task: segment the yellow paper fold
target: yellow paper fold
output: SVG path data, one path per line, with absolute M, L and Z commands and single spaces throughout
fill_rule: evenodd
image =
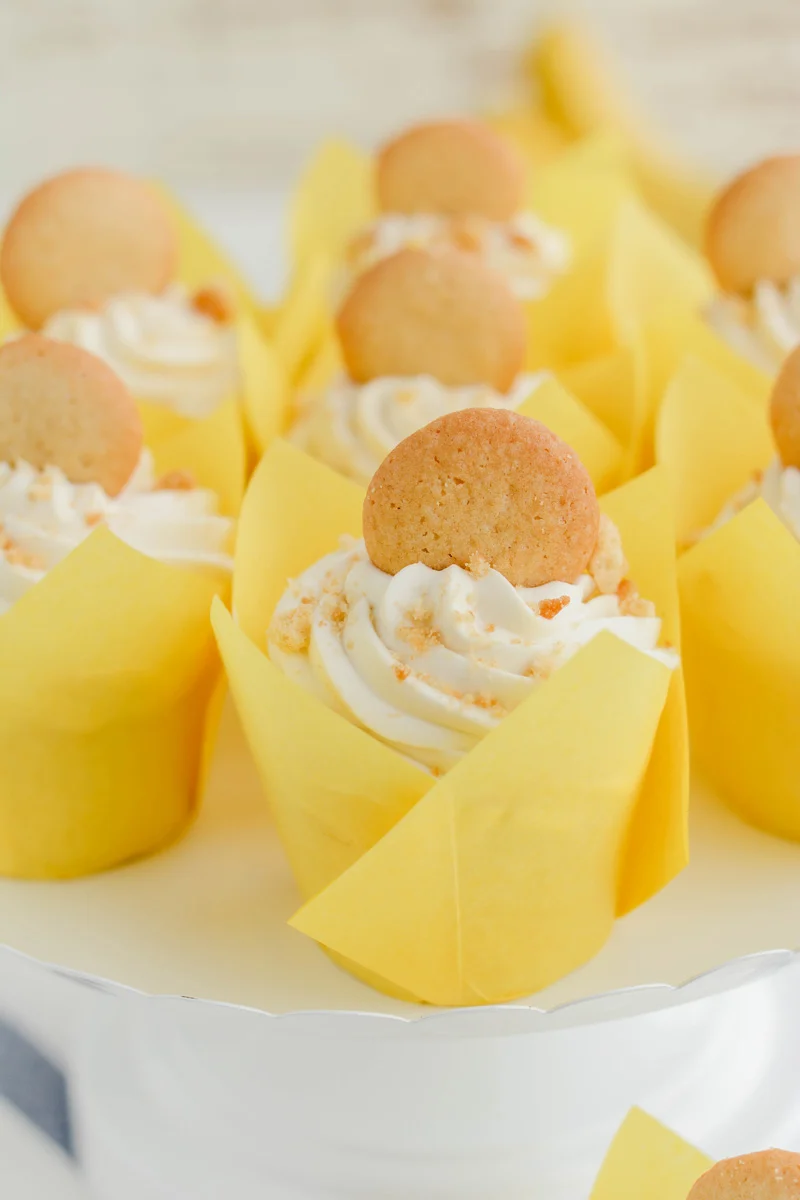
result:
M 272 331 L 272 343 L 286 377 L 291 384 L 296 384 L 312 359 L 332 325 L 336 271 L 335 260 L 329 256 L 309 255 L 300 264 L 292 275 L 287 292 L 275 316 Z
M 639 337 L 646 325 L 674 306 L 693 313 L 703 309 L 715 290 L 709 269 L 698 254 L 685 245 L 675 233 L 632 196 L 620 204 L 607 236 L 583 255 L 542 301 L 528 305 L 529 325 L 528 365 L 532 367 L 565 367 L 609 354 Z
M 245 279 L 242 273 L 171 191 L 160 183 L 152 183 L 154 188 L 169 212 L 178 238 L 178 264 L 176 277 L 191 291 L 216 282 L 224 283 L 234 294 L 238 307 L 256 320 L 258 303 L 252 289 Z
M 621 447 L 620 479 L 625 482 L 639 472 L 644 462 L 649 409 L 648 401 L 646 359 L 641 340 L 637 339 L 631 344 L 595 359 L 561 369 L 557 374 L 564 384 L 610 431 Z
M 438 781 L 295 688 L 265 658 L 266 628 L 287 579 L 336 546 L 340 532 L 358 533 L 362 490 L 280 441 L 271 448 L 252 480 L 241 514 L 234 592 L 238 626 L 218 604 L 213 622 L 232 688 L 306 904 L 292 921 L 374 985 L 439 1005 L 497 1002 L 533 992 L 587 960 L 603 946 L 617 910 L 658 888 L 685 864 L 684 764 L 679 746 L 669 716 L 662 734 L 662 715 L 680 707 L 680 684 L 663 665 L 606 634 L 592 642 L 484 739 L 461 763 Z M 655 471 L 605 500 L 630 542 L 631 571 L 664 610 L 666 630 L 677 634 L 672 528 L 662 515 L 665 482 Z M 647 767 L 655 753 L 662 763 L 657 777 Z
M 235 399 L 231 398 L 220 406 L 208 418 L 198 419 L 183 417 L 162 406 L 139 401 L 138 407 L 143 421 L 146 447 L 152 450 L 157 476 L 173 470 L 188 470 L 200 486 L 211 489 L 218 496 L 221 513 L 233 517 L 237 515 L 244 493 L 246 477 L 246 447 L 241 410 Z
M 698 359 L 690 358 L 685 360 L 667 388 L 661 408 L 656 431 L 656 459 L 668 470 L 674 490 L 676 533 L 679 546 L 685 545 L 711 525 L 728 501 L 750 481 L 755 470 L 765 468 L 775 455 L 775 451 L 765 406 L 743 392 L 728 378 Z
M 224 579 L 166 566 L 133 551 L 101 528 L 0 617 L 0 874 L 29 878 L 64 878 L 101 870 L 157 849 L 181 830 L 195 806 L 206 738 L 213 736 L 214 721 L 207 722 L 207 709 L 217 676 L 217 660 L 206 616 L 212 597 L 227 591 Z
M 619 482 L 623 456 L 619 442 L 602 423 L 555 379 L 546 379 L 520 406 L 518 412 L 541 422 L 573 449 L 586 467 L 599 494 L 607 491 Z
M 640 1109 L 634 1107 L 628 1114 L 611 1144 L 597 1177 L 590 1200 L 684 1200 L 699 1177 L 713 1165 L 713 1161 L 660 1122 Z
M 661 137 L 643 119 L 600 47 L 581 26 L 571 22 L 562 22 L 551 27 L 536 41 L 529 54 L 529 69 L 541 92 L 545 114 L 570 137 L 582 137 L 600 131 L 613 131 L 624 139 L 629 151 L 638 186 L 646 202 L 691 245 L 701 248 L 706 216 L 713 196 L 714 182 L 701 171 L 685 165 L 664 145 Z
M 294 268 L 301 268 L 314 258 L 325 258 L 333 262 L 340 261 L 348 241 L 374 217 L 376 210 L 372 157 L 342 139 L 330 139 L 321 145 L 302 174 L 293 198 L 290 217 L 290 244 Z
M 529 105 L 521 105 L 498 112 L 488 114 L 485 118 L 487 123 L 510 142 L 526 159 L 532 172 L 556 157 L 567 146 L 567 138 L 564 132 L 542 112 Z
M 596 133 L 568 147 L 552 161 L 533 174 L 528 194 L 528 204 L 532 211 L 552 226 L 567 233 L 570 239 L 573 257 L 579 258 L 608 233 L 621 205 L 630 197 L 635 186 L 625 145 L 621 138 L 608 133 Z
M 786 838 L 800 839 L 800 740 L 797 733 L 800 708 L 800 544 L 760 499 L 683 556 L 678 566 L 684 620 L 686 676 L 693 748 L 698 764 L 709 776 L 716 790 L 750 823 Z

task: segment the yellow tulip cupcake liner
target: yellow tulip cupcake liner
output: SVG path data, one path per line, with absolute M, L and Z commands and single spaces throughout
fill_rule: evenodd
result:
M 175 837 L 191 817 L 198 800 L 219 713 L 218 660 L 207 618 L 213 596 L 227 594 L 227 583 L 214 576 L 163 565 L 132 550 L 104 529 L 98 529 L 0 617 L 0 874 L 19 878 L 62 879 L 99 871 L 155 850 Z
M 800 544 L 762 499 L 697 541 L 731 498 L 775 456 L 765 407 L 702 364 L 689 362 L 677 376 L 667 392 L 657 431 L 658 458 L 671 478 L 677 503 L 678 537 L 684 545 L 695 542 L 680 559 L 678 572 L 684 627 L 684 660 L 694 756 L 720 796 L 748 822 L 779 836 L 800 840 L 800 743 L 797 736 L 800 707 Z
M 256 301 L 239 272 L 166 188 L 154 185 L 170 214 L 178 236 L 179 257 L 176 279 L 190 290 L 212 283 L 223 283 L 236 299 L 236 325 L 240 382 L 238 392 L 228 397 L 209 417 L 201 418 L 188 417 L 137 398 L 144 425 L 146 446 L 152 451 L 158 472 L 176 469 L 189 470 L 199 485 L 213 490 L 219 495 L 221 511 L 228 516 L 237 514 L 246 484 L 251 446 L 259 454 L 274 436 L 283 431 L 289 394 L 285 371 L 276 350 L 262 335 L 258 322 Z M 0 294 L 0 341 L 23 328 L 4 295 Z
M 290 922 L 362 979 L 387 992 L 436 1005 L 469 1005 L 502 1002 L 533 993 L 594 956 L 607 940 L 615 919 L 662 888 L 686 863 L 687 762 L 682 677 L 608 634 L 595 639 L 486 737 L 463 761 L 438 780 L 300 690 L 271 664 L 266 654 L 266 627 L 287 580 L 337 546 L 340 534 L 360 535 L 362 490 L 287 444 L 274 442 L 255 474 L 242 508 L 234 581 L 234 620 L 218 602 L 212 618 L 232 692 L 289 860 L 305 903 Z M 672 526 L 665 480 L 657 470 L 604 498 L 603 507 L 621 529 L 634 578 L 663 616 L 665 636 L 677 646 L 679 637 Z

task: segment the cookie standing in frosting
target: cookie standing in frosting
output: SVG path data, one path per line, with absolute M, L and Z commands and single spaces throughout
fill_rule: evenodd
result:
M 686 1200 L 800 1200 L 800 1154 L 777 1149 L 770 1149 L 718 1162 L 696 1181 Z
M 739 353 L 770 374 L 778 370 L 787 354 L 800 343 L 800 155 L 769 158 L 741 175 L 722 191 L 709 215 L 706 231 L 706 252 L 722 289 L 707 315 L 714 329 Z
M 218 515 L 216 497 L 208 491 L 155 478 L 151 457 L 143 448 L 142 426 L 135 404 L 124 385 L 102 361 L 82 349 L 31 333 L 0 347 L 0 614 L 4 611 L 102 523 L 133 548 L 165 562 L 229 573 L 233 565 L 228 554 L 233 522 Z
M 106 360 L 137 399 L 159 404 L 187 417 L 205 418 L 236 391 L 238 384 L 237 343 L 229 306 L 207 288 L 193 298 L 173 282 L 178 259 L 177 237 L 167 210 L 149 185 L 122 173 L 98 168 L 68 171 L 45 182 L 23 199 L 8 224 L 0 254 L 0 277 L 10 303 L 25 324 L 53 338 L 75 344 Z
M 569 249 L 566 237 L 523 209 L 527 171 L 515 150 L 487 126 L 475 120 L 457 119 L 418 124 L 387 143 L 378 154 L 376 169 L 376 193 L 381 216 L 351 244 L 350 265 L 357 274 L 405 247 L 453 247 L 476 255 L 505 277 L 514 292 L 520 299 L 534 299 L 546 293 L 553 278 L 568 267 Z
M 341 472 L 366 484 L 389 452 L 406 437 L 439 416 L 470 407 L 518 408 L 539 383 L 537 377 L 522 373 L 525 349 L 525 327 L 521 308 L 502 279 L 473 257 L 448 249 L 440 251 L 405 250 L 375 266 L 356 281 L 338 314 L 337 325 L 342 353 L 350 373 L 336 380 L 321 396 L 309 396 L 303 403 L 292 437 L 297 444 Z
M 350 543 L 316 563 L 291 584 L 278 605 L 268 635 L 269 656 L 290 678 L 366 730 L 436 773 L 450 768 L 545 679 L 603 629 L 675 667 L 677 655 L 659 647 L 661 620 L 629 579 L 620 538 L 612 523 L 600 515 L 590 479 L 572 451 L 536 421 L 501 409 L 471 409 L 447 415 L 399 444 L 378 471 L 364 499 L 364 542 Z
M 800 540 L 800 345 L 787 358 L 774 384 L 770 404 L 770 419 L 778 455 L 763 473 L 759 472 L 741 491 L 731 499 L 710 527 L 700 536 L 705 536 L 724 525 L 751 503 L 761 497 L 798 540 Z

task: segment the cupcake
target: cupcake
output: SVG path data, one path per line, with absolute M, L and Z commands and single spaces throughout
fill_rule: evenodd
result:
M 180 261 L 180 228 L 162 199 L 151 186 L 117 171 L 84 168 L 68 171 L 44 182 L 23 198 L 7 224 L 0 254 L 0 278 L 7 300 L 22 326 L 80 347 L 105 360 L 140 404 L 148 442 L 157 454 L 161 444 L 169 457 L 169 442 L 178 434 L 205 433 L 209 448 L 216 447 L 217 466 L 206 481 L 220 493 L 226 509 L 236 511 L 243 490 L 245 459 L 241 408 L 268 408 L 273 399 L 261 391 L 262 360 L 268 353 L 255 330 L 250 313 L 228 285 L 211 280 L 190 290 L 178 276 Z M 197 464 L 206 473 L 209 461 Z
M 233 592 L 238 627 L 219 605 L 212 616 L 232 689 L 306 905 L 291 921 L 362 978 L 387 991 L 438 1005 L 492 1003 L 530 994 L 596 954 L 610 932 L 614 916 L 642 902 L 684 866 L 686 773 L 670 514 L 658 471 L 598 502 L 588 473 L 573 451 L 540 423 L 503 408 L 473 408 L 445 415 L 400 443 L 380 466 L 364 499 L 354 486 L 280 442 L 264 457 L 245 498 Z
M 796 214 L 800 197 L 800 156 L 790 155 L 767 159 L 737 177 L 719 195 L 707 219 L 706 250 L 720 290 L 707 311 L 710 324 L 732 349 L 772 377 L 777 372 L 790 351 L 800 343 L 800 219 Z
M 347 251 L 348 268 L 357 274 L 403 249 L 451 247 L 474 255 L 505 278 L 514 294 L 522 300 L 536 300 L 545 295 L 553 279 L 566 270 L 570 260 L 570 243 L 563 233 L 549 226 L 525 208 L 526 170 L 523 158 L 489 126 L 472 119 L 432 121 L 413 126 L 380 148 L 376 161 L 374 181 L 379 216 L 352 240 Z
M 383 147 L 374 158 L 339 140 L 322 145 L 300 180 L 292 203 L 290 229 L 293 276 L 275 320 L 274 339 L 290 378 L 298 384 L 317 355 L 330 349 L 330 312 L 353 279 L 382 260 L 406 249 L 456 249 L 472 255 L 502 275 L 519 300 L 538 302 L 571 263 L 573 238 L 527 210 L 527 166 L 514 147 L 487 125 L 467 119 L 423 123 L 412 128 Z M 544 180 L 537 199 L 553 220 L 564 199 L 578 236 L 597 224 L 594 188 L 586 185 L 589 207 L 576 205 L 575 170 Z M 598 211 L 605 211 L 605 190 L 601 184 Z M 586 182 L 586 168 L 578 171 L 578 191 Z M 598 172 L 589 169 L 592 184 Z
M 688 364 L 667 391 L 657 433 L 657 457 L 670 474 L 677 503 L 677 526 L 680 542 L 691 547 L 678 562 L 684 632 L 684 653 L 692 742 L 697 764 L 717 793 L 747 821 L 778 836 L 800 839 L 800 750 L 797 737 L 797 715 L 800 710 L 800 642 L 796 617 L 800 598 L 800 546 L 797 519 L 798 448 L 796 439 L 800 407 L 800 377 L 797 351 L 790 356 L 776 382 L 770 408 L 771 423 L 764 406 L 699 364 Z
M 537 405 L 536 393 L 546 377 L 524 373 L 525 323 L 523 310 L 501 277 L 471 256 L 452 250 L 413 250 L 407 248 L 373 266 L 356 281 L 337 314 L 337 335 L 344 369 L 327 382 L 320 375 L 316 388 L 300 400 L 298 416 L 288 436 L 297 446 L 359 483 L 366 484 L 389 452 L 406 437 L 438 417 L 473 406 L 515 410 Z M 561 400 L 562 418 L 574 426 L 572 434 L 587 452 L 597 483 L 605 489 L 617 474 L 621 452 L 611 433 L 567 396 Z M 552 388 L 539 399 L 546 404 Z
M 156 848 L 179 832 L 195 806 L 206 728 L 206 710 L 217 676 L 206 625 L 211 597 L 228 592 L 233 522 L 219 515 L 217 498 L 183 471 L 157 478 L 135 403 L 121 380 L 99 359 L 80 348 L 29 333 L 0 346 L 0 834 L 0 874 L 57 879 L 103 869 Z

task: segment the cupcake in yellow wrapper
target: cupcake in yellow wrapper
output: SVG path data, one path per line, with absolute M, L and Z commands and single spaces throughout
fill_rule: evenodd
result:
M 800 642 L 796 620 L 800 593 L 800 544 L 789 528 L 792 510 L 800 517 L 800 473 L 777 465 L 765 408 L 700 364 L 688 364 L 670 385 L 660 417 L 657 440 L 658 455 L 672 479 L 677 505 L 679 540 L 692 548 L 679 561 L 679 577 L 684 626 L 684 656 L 693 744 L 697 760 L 720 793 L 746 820 L 780 836 L 800 839 L 800 752 L 796 735 L 800 696 Z
M 365 486 L 393 446 L 435 418 L 468 407 L 508 408 L 541 419 L 580 454 L 598 491 L 606 491 L 620 479 L 622 448 L 603 423 L 551 379 L 524 373 L 524 315 L 522 307 L 501 278 L 472 257 L 452 251 L 406 251 L 378 263 L 355 281 L 337 315 L 336 345 L 318 359 L 307 378 L 288 437 L 295 445 Z M 480 352 L 470 353 L 469 346 L 480 346 Z
M 331 335 L 330 314 L 343 279 L 406 245 L 454 244 L 482 255 L 490 264 L 505 272 L 527 304 L 535 305 L 554 280 L 607 228 L 617 207 L 630 192 L 632 180 L 620 140 L 597 133 L 531 174 L 522 157 L 512 169 L 516 177 L 513 189 L 503 192 L 509 154 L 501 139 L 492 139 L 490 128 L 472 121 L 419 125 L 389 144 L 375 160 L 342 141 L 325 142 L 303 175 L 294 196 L 290 226 L 293 265 L 290 286 L 273 328 L 276 343 L 292 380 L 296 383 Z M 446 180 L 456 173 L 446 171 L 444 153 L 435 155 L 432 162 L 412 161 L 403 152 L 401 178 L 412 179 L 417 190 L 395 199 L 400 212 L 391 212 L 392 192 L 381 195 L 382 162 L 399 147 L 415 147 L 441 130 L 454 130 L 457 147 L 461 128 L 467 130 L 466 160 L 474 167 L 471 187 L 456 197 L 433 192 L 431 181 L 439 172 Z M 501 193 L 501 207 L 495 211 L 480 193 L 485 178 Z
M 590 1200 L 695 1200 L 794 1200 L 800 1190 L 800 1154 L 772 1148 L 716 1162 L 641 1109 L 632 1108 L 613 1140 L 598 1174 Z
M 227 554 L 234 523 L 219 515 L 216 498 L 176 472 L 156 481 L 134 401 L 104 362 L 78 348 L 29 333 L 0 349 L 0 873 L 25 878 L 64 878 L 100 870 L 159 848 L 185 826 L 197 802 L 215 725 L 218 664 L 206 615 L 213 596 L 227 596 L 232 562 Z
M 123 379 L 141 406 L 149 445 L 161 470 L 179 463 L 220 496 L 225 512 L 236 513 L 243 494 L 247 463 L 245 420 L 251 425 L 255 440 L 262 445 L 281 428 L 285 392 L 279 360 L 258 331 L 255 302 L 239 274 L 163 188 L 156 188 L 115 172 L 76 170 L 51 179 L 23 198 L 6 231 L 2 261 L 4 296 L 3 336 L 10 336 L 26 326 L 42 328 L 46 335 L 77 344 L 105 359 Z M 59 233 L 59 257 L 47 258 L 48 221 Z
M 291 921 L 348 968 L 378 988 L 436 1005 L 497 1003 L 532 993 L 575 968 L 602 948 L 616 917 L 643 902 L 686 865 L 687 766 L 681 675 L 673 666 L 604 632 L 533 690 L 507 717 L 482 723 L 484 737 L 446 735 L 454 765 L 428 770 L 344 717 L 286 675 L 267 656 L 267 630 L 277 606 L 284 613 L 286 582 L 335 549 L 342 534 L 361 535 L 362 490 L 287 445 L 276 443 L 257 469 L 243 507 L 234 584 L 235 621 L 217 604 L 212 617 L 231 687 L 291 864 L 306 903 Z M 605 498 L 601 509 L 619 528 L 635 583 L 654 601 L 667 639 L 677 646 L 678 624 L 671 515 L 661 474 L 655 471 Z M 473 410 L 438 421 L 401 445 L 382 467 L 447 423 L 529 423 L 512 414 Z M 561 610 L 568 600 L 561 595 L 547 611 Z M 398 687 L 408 671 L 398 663 Z

